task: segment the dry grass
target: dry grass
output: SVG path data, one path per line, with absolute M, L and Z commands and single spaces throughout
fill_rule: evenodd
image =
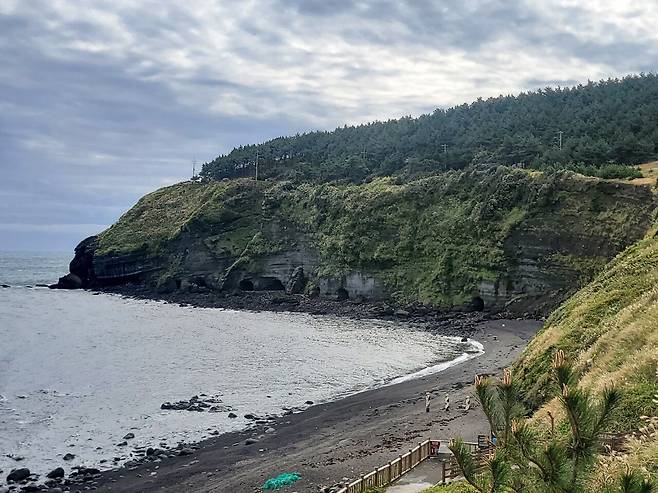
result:
M 658 161 L 654 161 L 637 166 L 637 169 L 643 174 L 642 178 L 635 178 L 629 182 L 637 185 L 655 185 L 658 178 Z
M 541 405 L 535 415 L 537 421 L 548 423 L 547 410 L 559 417 L 559 407 L 554 400 L 546 400 L 547 394 L 541 394 L 546 387 L 550 359 L 555 350 L 562 349 L 574 360 L 583 373 L 581 385 L 596 392 L 613 385 L 623 390 L 623 399 L 613 425 L 613 432 L 632 434 L 644 426 L 641 415 L 658 416 L 658 406 L 653 398 L 658 389 L 656 370 L 658 363 L 658 242 L 653 229 L 644 239 L 622 253 L 592 282 L 571 298 L 550 317 L 545 328 L 531 343 L 518 363 L 516 369 L 524 380 L 525 390 L 532 396 L 531 401 Z M 654 434 L 643 437 L 640 443 L 636 437 L 629 442 L 629 450 L 621 454 L 613 454 L 600 459 L 615 471 L 628 465 L 645 469 L 658 477 L 658 436 Z M 601 485 L 606 484 L 610 476 L 597 473 L 596 480 Z

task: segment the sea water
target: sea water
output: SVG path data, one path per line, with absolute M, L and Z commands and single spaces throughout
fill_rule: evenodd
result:
M 284 408 L 304 407 L 306 401 L 325 402 L 363 390 L 434 371 L 479 354 L 482 346 L 452 337 L 439 336 L 398 323 L 292 313 L 253 312 L 185 307 L 159 302 L 128 299 L 115 295 L 25 287 L 53 281 L 66 270 L 68 256 L 0 254 L 0 281 L 13 287 L 0 289 L 0 468 L 6 472 L 15 467 L 29 467 L 33 472 L 44 473 L 56 467 L 70 465 L 111 466 L 113 457 L 129 458 L 132 447 L 198 441 L 214 433 L 241 429 L 249 423 L 244 414 L 281 414 Z M 232 409 L 239 418 L 229 419 L 227 410 L 218 413 L 160 410 L 162 402 L 183 400 L 202 393 L 217 398 L 225 409 Z M 135 434 L 128 446 L 119 445 L 128 432 Z M 76 458 L 64 464 L 62 457 L 69 452 Z

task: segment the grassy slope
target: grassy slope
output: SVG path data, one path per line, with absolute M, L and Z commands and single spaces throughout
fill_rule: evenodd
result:
M 609 385 L 616 385 L 624 390 L 621 408 L 614 419 L 613 430 L 623 433 L 633 433 L 642 423 L 639 416 L 658 416 L 658 406 L 651 399 L 658 390 L 656 372 L 658 358 L 658 226 L 645 238 L 622 253 L 593 281 L 572 297 L 551 315 L 541 333 L 536 336 L 517 363 L 515 373 L 523 376 L 524 388 L 534 406 L 539 406 L 535 419 L 547 424 L 546 410 L 559 415 L 557 403 L 546 399 L 550 361 L 555 350 L 562 349 L 578 362 L 584 373 L 582 384 L 597 392 Z M 631 440 L 627 453 L 604 459 L 605 466 L 594 472 L 592 491 L 595 491 L 626 464 L 644 469 L 658 479 L 658 436 L 652 436 L 641 441 Z M 452 486 L 429 489 L 425 493 L 475 491 L 460 482 Z
M 100 235 L 100 254 L 119 254 L 141 251 L 153 256 L 166 252 L 168 244 L 187 232 L 202 238 L 204 245 L 217 255 L 239 256 L 249 243 L 254 255 L 279 252 L 291 238 L 282 238 L 280 232 L 295 230 L 307 234 L 321 255 L 320 275 L 339 276 L 355 269 L 376 274 L 401 301 L 417 299 L 440 306 L 457 305 L 469 300 L 482 280 L 493 281 L 510 267 L 504 243 L 519 225 L 541 237 L 550 237 L 568 231 L 581 238 L 584 232 L 605 237 L 614 244 L 623 242 L 630 228 L 637 228 L 646 218 L 649 202 L 641 214 L 635 214 L 632 206 L 611 193 L 609 185 L 599 180 L 572 174 L 552 175 L 500 167 L 445 173 L 401 183 L 385 177 L 362 185 L 332 183 L 293 185 L 287 182 L 258 182 L 242 180 L 204 184 L 184 183 L 161 189 L 144 197 L 114 225 Z M 599 271 L 606 259 L 597 255 L 595 247 L 585 255 L 557 255 L 545 261 L 559 268 L 566 268 L 586 280 Z M 294 226 L 277 229 L 279 236 L 274 236 L 260 225 L 272 223 Z M 643 194 L 638 192 L 632 200 L 642 202 Z

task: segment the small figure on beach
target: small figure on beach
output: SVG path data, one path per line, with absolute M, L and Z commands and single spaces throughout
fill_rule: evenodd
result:
M 471 405 L 470 396 L 467 396 L 465 402 L 464 407 L 465 411 L 469 411 L 471 407 Z
M 448 394 L 446 392 L 445 401 L 445 406 L 444 410 L 447 411 L 449 411 L 450 405 L 450 398 Z
M 427 392 L 425 396 L 425 407 L 426 413 L 429 413 L 430 411 L 430 403 L 431 397 L 429 392 Z

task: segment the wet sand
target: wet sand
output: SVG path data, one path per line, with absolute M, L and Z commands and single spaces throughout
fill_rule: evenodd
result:
M 467 395 L 473 395 L 472 383 L 475 374 L 489 373 L 497 374 L 517 357 L 543 323 L 532 320 L 503 320 L 483 321 L 469 336 L 483 344 L 485 351 L 483 355 L 434 375 L 353 395 L 335 402 L 313 406 L 301 413 L 281 417 L 266 426 L 274 428 L 275 432 L 264 433 L 263 428 L 222 435 L 197 444 L 192 454 L 103 473 L 92 485 L 99 491 L 126 492 L 257 492 L 268 478 L 287 472 L 299 472 L 303 478 L 286 490 L 298 492 L 318 492 L 323 487 L 330 487 L 345 478 L 352 479 L 388 462 L 430 436 L 443 439 L 458 435 L 470 440 L 488 432 L 486 421 L 476 401 L 472 398 L 473 407 L 468 413 L 461 407 Z M 432 393 L 431 412 L 425 413 L 424 396 L 426 392 Z M 447 413 L 443 409 L 446 391 L 450 395 L 451 407 Z M 244 440 L 256 438 L 258 443 L 246 445 Z

